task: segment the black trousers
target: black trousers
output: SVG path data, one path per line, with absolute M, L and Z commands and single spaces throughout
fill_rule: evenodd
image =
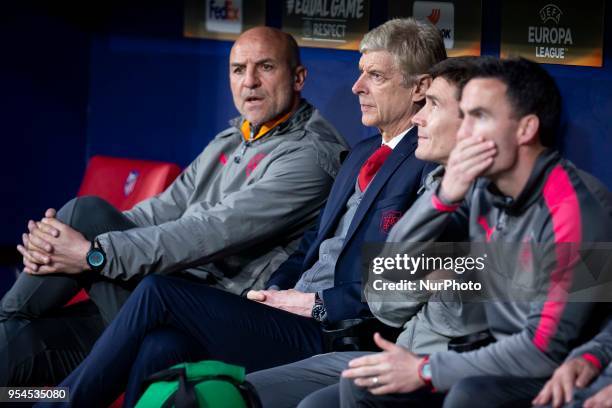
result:
M 68 375 L 85 357 L 104 328 L 118 312 L 137 282 L 126 282 L 112 281 L 96 275 L 86 273 L 75 275 L 56 274 L 43 276 L 37 276 L 21 273 L 13 286 L 0 301 L 0 386 L 37 385 L 56 384 Z M 133 223 L 106 201 L 96 197 L 81 197 L 70 201 L 58 211 L 57 218 L 80 232 L 88 239 L 109 231 L 124 230 L 136 227 Z M 93 303 L 75 305 L 67 308 L 63 306 L 82 288 L 86 289 Z

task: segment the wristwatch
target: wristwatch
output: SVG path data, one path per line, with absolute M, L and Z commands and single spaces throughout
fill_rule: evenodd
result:
M 318 293 L 315 293 L 315 302 L 312 308 L 311 314 L 312 318 L 321 323 L 327 322 L 327 311 L 323 303 L 323 301 L 320 297 Z
M 420 379 L 425 383 L 425 387 L 430 390 L 434 391 L 432 380 L 432 374 L 431 365 L 429 361 L 429 356 L 425 356 L 419 365 L 418 370 L 418 374 Z
M 91 247 L 86 256 L 86 261 L 89 267 L 92 271 L 97 272 L 101 271 L 104 266 L 106 262 L 106 254 L 99 243 L 96 239 L 91 242 Z

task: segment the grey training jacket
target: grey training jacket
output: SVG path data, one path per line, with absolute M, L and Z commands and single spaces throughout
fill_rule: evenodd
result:
M 201 153 L 163 193 L 142 202 L 124 213 L 138 228 L 101 234 L 98 238 L 109 259 L 101 273 L 109 278 L 125 280 L 154 273 L 166 274 L 181 271 L 200 277 L 215 286 L 239 294 L 250 288 L 261 288 L 269 276 L 292 252 L 304 231 L 313 224 L 327 196 L 340 165 L 341 152 L 348 149 L 346 143 L 329 122 L 304 99 L 293 116 L 259 139 L 246 144 L 239 129 L 243 118 L 231 121 L 232 126 L 218 134 Z
M 375 292 L 369 283 L 364 292 L 373 315 L 386 324 L 395 327 L 404 327 L 395 343 L 417 354 L 426 354 L 447 349 L 449 341 L 454 338 L 478 332 L 487 328 L 482 302 L 465 302 L 460 292 L 452 291 L 441 291 L 433 293 L 418 290 L 392 294 Z M 392 228 L 387 239 L 392 245 L 382 251 L 381 257 L 393 257 L 397 253 L 409 253 L 414 249 L 410 246 L 424 237 L 415 236 L 419 228 L 412 223 L 418 222 L 418 216 L 413 216 L 413 211 L 417 211 L 418 206 L 412 206 Z M 468 224 L 457 219 L 448 225 L 439 240 L 443 242 L 460 242 L 468 240 Z M 433 191 L 438 188 L 444 173 L 444 166 L 439 166 L 427 175 L 421 189 L 419 200 L 428 200 L 422 195 L 426 191 Z
M 462 205 L 451 205 L 440 200 L 435 190 L 426 192 L 412 207 L 412 234 L 417 242 L 437 239 L 454 217 L 461 217 L 469 222 L 470 242 L 486 244 L 488 258 L 481 278 L 489 299 L 484 301 L 487 323 L 497 342 L 474 351 L 462 353 L 447 351 L 433 353 L 430 357 L 433 385 L 440 390 L 447 390 L 461 379 L 474 376 L 548 377 L 574 347 L 583 342 L 588 325 L 600 325 L 602 320 L 593 323 L 595 304 L 587 299 L 575 300 L 576 285 L 588 283 L 594 278 L 581 259 L 581 248 L 585 243 L 609 242 L 612 237 L 612 225 L 607 204 L 594 191 L 600 187 L 594 185 L 592 177 L 587 177 L 553 151 L 545 151 L 538 158 L 524 189 L 515 200 L 505 197 L 487 179 L 479 179 L 471 189 Z

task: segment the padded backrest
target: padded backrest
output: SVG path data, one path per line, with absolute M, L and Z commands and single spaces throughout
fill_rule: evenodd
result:
M 136 160 L 103 156 L 94 156 L 90 160 L 77 196 L 95 195 L 105 199 L 118 209 L 123 211 L 129 209 L 139 202 L 163 191 L 180 173 L 180 167 L 172 163 L 143 160 Z
M 128 210 L 139 202 L 163 191 L 180 173 L 181 169 L 176 164 L 163 162 L 118 158 L 98 155 L 91 158 L 89 162 L 77 196 L 93 195 L 98 196 L 108 201 L 119 210 Z M 86 292 L 82 290 L 65 305 L 68 306 L 88 299 Z

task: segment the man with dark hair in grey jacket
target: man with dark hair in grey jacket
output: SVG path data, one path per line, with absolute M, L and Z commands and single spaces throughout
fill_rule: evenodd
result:
M 244 32 L 232 47 L 229 60 L 229 76 L 234 103 L 241 116 L 233 120 L 229 128 L 219 133 L 166 191 L 121 213 L 100 198 L 86 197 L 72 200 L 56 213 L 51 208 L 40 223 L 31 222 L 20 247 L 26 269 L 0 303 L 0 385 L 47 384 L 63 379 L 85 356 L 103 328 L 102 321 L 89 319 L 86 326 L 76 326 L 73 318 L 56 319 L 38 331 L 36 322 L 64 304 L 82 288 L 87 290 L 105 324 L 110 322 L 138 282 L 146 275 L 179 273 L 235 294 L 242 294 L 251 289 L 261 289 L 271 274 L 295 250 L 304 231 L 312 225 L 325 201 L 340 166 L 340 155 L 348 146 L 329 122 L 300 95 L 308 72 L 301 64 L 297 44 L 291 36 L 274 28 L 258 27 Z

